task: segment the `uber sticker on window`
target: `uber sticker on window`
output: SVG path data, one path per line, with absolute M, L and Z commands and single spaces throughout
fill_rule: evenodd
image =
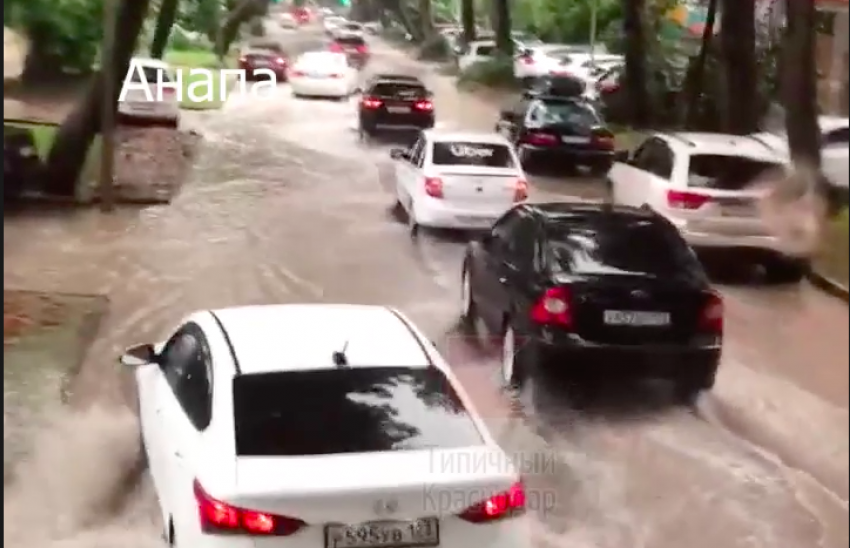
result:
M 452 144 L 450 147 L 451 152 L 454 156 L 464 158 L 491 158 L 494 154 L 494 150 L 491 148 L 477 147 L 459 144 Z

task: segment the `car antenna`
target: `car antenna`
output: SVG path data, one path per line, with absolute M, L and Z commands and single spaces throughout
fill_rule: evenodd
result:
M 336 367 L 341 368 L 346 367 L 350 365 L 346 354 L 347 349 L 349 344 L 349 340 L 346 340 L 341 350 L 333 352 L 332 357 L 333 362 Z

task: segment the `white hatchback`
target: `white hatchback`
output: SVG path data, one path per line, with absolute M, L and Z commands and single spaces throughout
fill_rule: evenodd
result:
M 180 116 L 180 107 L 178 91 L 164 86 L 160 91 L 162 100 L 158 100 L 157 89 L 157 81 L 173 83 L 175 79 L 173 70 L 168 63 L 161 60 L 134 57 L 130 66 L 139 68 L 130 75 L 130 83 L 134 84 L 127 92 L 125 97 L 118 104 L 118 114 L 127 118 L 164 121 L 176 126 L 179 122 Z M 143 82 L 137 70 L 143 70 L 148 89 L 148 93 L 138 88 Z
M 326 52 L 307 52 L 297 59 L 288 72 L 288 79 L 292 93 L 296 96 L 310 96 L 331 97 L 342 99 L 349 97 L 358 89 L 358 71 L 350 65 L 347 57 L 344 53 Z
M 412 233 L 420 226 L 435 228 L 464 229 L 486 229 L 514 205 L 527 199 L 529 191 L 527 180 L 514 147 L 506 138 L 496 133 L 485 134 L 448 132 L 433 129 L 422 132 L 416 143 L 410 149 L 393 149 L 390 154 L 395 161 L 396 193 L 397 206 L 404 208 Z
M 396 547 L 493 548 L 530 548 L 530 518 L 526 514 L 526 493 L 515 463 L 499 448 L 451 369 L 422 332 L 398 311 L 379 306 L 305 304 L 254 306 L 202 311 L 187 316 L 163 344 L 141 344 L 128 350 L 120 361 L 134 371 L 144 446 L 169 545 L 184 548 L 384 548 Z

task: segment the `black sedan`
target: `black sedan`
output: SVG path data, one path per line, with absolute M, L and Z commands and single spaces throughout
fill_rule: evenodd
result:
M 431 100 L 432 94 L 420 81 L 407 77 L 387 77 L 370 81 L 364 91 L 359 108 L 359 129 L 362 137 L 371 137 L 379 132 L 388 130 L 417 131 L 432 128 L 435 122 L 434 106 Z
M 521 204 L 504 215 L 481 240 L 471 243 L 464 259 L 462 278 L 462 320 L 470 326 L 479 318 L 490 332 L 500 335 L 503 347 L 502 376 L 507 386 L 518 386 L 540 363 L 586 379 L 590 376 L 665 378 L 672 380 L 681 401 L 692 402 L 701 391 L 712 389 L 720 359 L 723 335 L 723 306 L 720 296 L 712 288 L 698 259 L 673 225 L 650 210 L 598 204 Z
M 572 166 L 581 165 L 589 167 L 594 174 L 601 175 L 607 173 L 614 161 L 615 141 L 613 132 L 606 127 L 604 122 L 592 105 L 581 97 L 550 95 L 539 95 L 530 92 L 512 108 L 502 111 L 495 129 L 515 143 L 524 167 L 532 171 L 538 161 L 546 159 L 563 159 Z

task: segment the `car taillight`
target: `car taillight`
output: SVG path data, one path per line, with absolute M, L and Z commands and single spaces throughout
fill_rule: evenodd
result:
M 306 74 L 302 71 L 298 70 L 293 70 L 289 73 L 290 77 L 304 77 L 305 75 Z
M 336 43 L 332 43 L 329 47 L 330 52 L 343 52 L 343 49 L 341 45 Z
M 670 208 L 690 210 L 694 210 L 698 209 L 711 200 L 710 197 L 705 195 L 686 191 L 668 190 L 667 195 L 667 201 Z
M 615 147 L 615 140 L 613 135 L 606 133 L 597 133 L 592 136 L 592 145 L 598 148 L 606 150 L 613 150 Z
M 421 101 L 417 101 L 414 105 L 414 109 L 422 111 L 432 111 L 434 107 L 432 101 L 423 100 Z
M 201 529 L 205 534 L 218 535 L 232 535 L 237 534 L 250 535 L 283 536 L 290 536 L 308 524 L 298 519 L 238 508 L 216 499 L 209 495 L 196 479 L 194 485 L 194 493 L 200 520 Z
M 285 58 L 279 57 L 275 59 L 275 63 L 279 65 L 284 65 L 286 62 Z
M 547 290 L 540 299 L 532 308 L 530 316 L 532 321 L 540 325 L 549 325 L 570 326 L 572 323 L 572 317 L 570 307 L 570 297 L 569 290 L 564 287 L 555 287 Z
M 425 191 L 427 195 L 433 198 L 439 199 L 443 199 L 443 183 L 440 178 L 432 177 L 426 177 L 424 184 Z
M 506 491 L 493 496 L 468 508 L 459 514 L 460 518 L 471 523 L 485 523 L 521 515 L 526 511 L 526 497 L 523 482 L 517 482 Z
M 370 97 L 366 97 L 362 99 L 361 103 L 365 108 L 370 109 L 375 109 L 380 108 L 383 104 L 381 100 L 374 98 Z
M 612 93 L 618 90 L 620 86 L 616 83 L 598 83 L 597 86 L 598 91 L 603 94 Z
M 528 191 L 529 187 L 527 182 L 523 179 L 518 179 L 515 184 L 514 202 L 520 202 L 525 201 L 528 197 Z
M 328 75 L 328 76 L 333 79 L 339 79 L 343 78 L 343 74 L 333 73 L 331 74 Z
M 356 47 L 356 49 L 358 53 L 365 53 L 367 52 L 367 48 L 365 45 L 361 45 Z
M 701 331 L 716 335 L 722 335 L 724 326 L 724 308 L 722 298 L 718 293 L 710 293 L 701 313 L 700 320 L 700 325 Z
M 551 134 L 539 132 L 532 132 L 527 134 L 522 140 L 523 143 L 535 146 L 549 146 L 556 145 L 559 141 L 557 136 Z

